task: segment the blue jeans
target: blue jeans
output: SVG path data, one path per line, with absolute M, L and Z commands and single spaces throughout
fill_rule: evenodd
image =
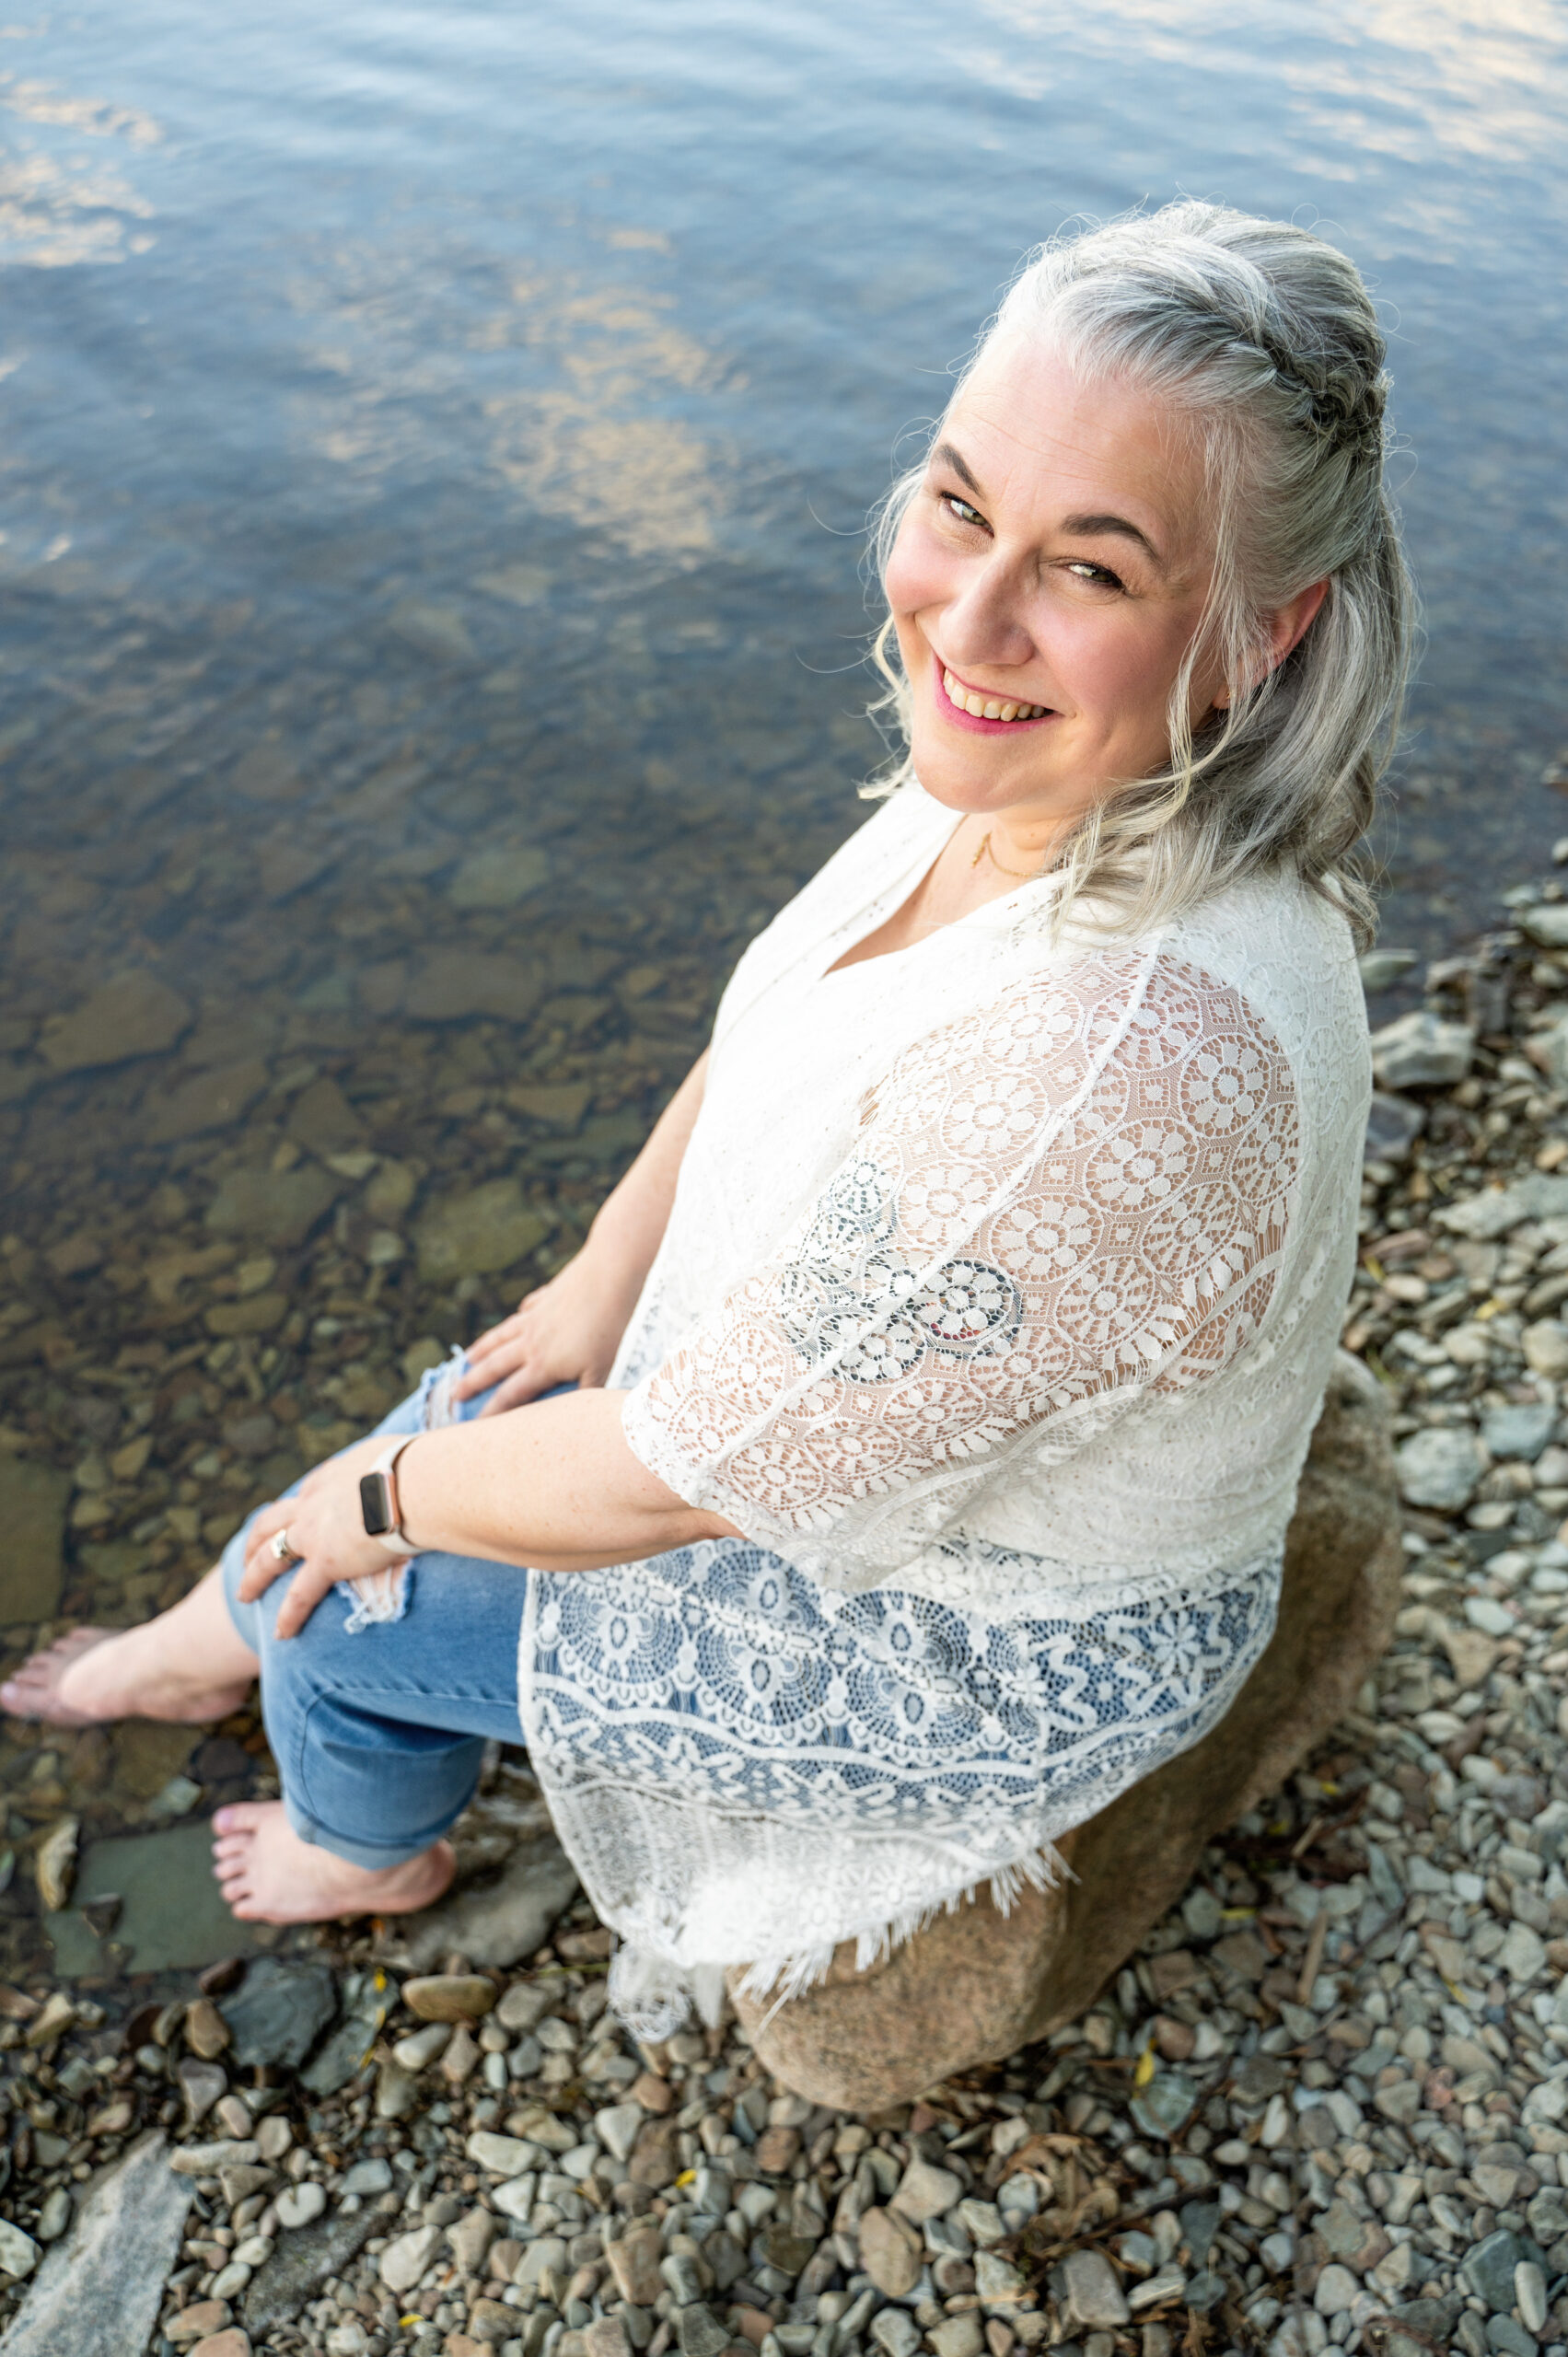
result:
M 246 1538 L 243 1528 L 229 1543 L 221 1561 L 226 1594 L 236 1629 L 259 1657 L 262 1715 L 291 1827 L 302 1840 L 369 1869 L 393 1866 L 422 1852 L 451 1825 L 475 1792 L 487 1738 L 519 1743 L 517 1649 L 528 1572 L 518 1567 L 430 1551 L 409 1561 L 401 1617 L 347 1630 L 348 1608 L 336 1590 L 322 1601 L 296 1637 L 278 1642 L 274 1623 L 293 1574 L 284 1573 L 253 1603 L 238 1600 Z M 429 1376 L 377 1429 L 386 1434 L 418 1432 L 427 1426 L 432 1391 L 450 1382 L 451 1364 Z M 443 1421 L 470 1421 L 491 1394 L 453 1405 Z

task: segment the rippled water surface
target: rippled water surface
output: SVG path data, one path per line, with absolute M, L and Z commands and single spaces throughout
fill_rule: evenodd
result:
M 1430 632 L 1394 827 L 1386 938 L 1433 950 L 1476 925 L 1568 822 L 1546 774 L 1568 741 L 1563 141 L 1568 32 L 1546 0 L 1274 7 L 970 0 L 970 6 L 541 6 L 98 0 L 0 30 L 0 1516 L 14 1540 L 0 1619 L 15 1652 L 51 1618 L 134 1619 L 178 1594 L 249 1504 L 366 1422 L 420 1365 L 565 1254 L 689 1058 L 738 946 L 859 817 L 853 788 L 878 750 L 865 721 L 859 528 L 1021 250 L 1070 218 L 1190 192 L 1319 224 L 1367 270 L 1393 329 L 1403 504 Z M 0 1747 L 17 1850 L 69 1800 L 94 1831 L 173 1817 L 251 1774 L 258 1739 L 239 1722 L 213 1751 L 168 1732 Z M 33 1938 L 29 1875 L 17 1874 L 5 1937 Z

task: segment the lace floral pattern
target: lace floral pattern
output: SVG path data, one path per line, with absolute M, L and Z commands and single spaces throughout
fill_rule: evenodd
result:
M 1272 1561 L 1209 1596 L 1144 1600 L 1085 1617 L 1041 1608 L 999 1620 L 891 1588 L 849 1597 L 830 1593 L 784 1561 L 743 1540 L 685 1548 L 653 1562 L 586 1575 L 537 1577 L 528 1741 L 561 1832 L 590 1891 L 634 1944 L 667 1950 L 672 1934 L 692 1962 L 725 1952 L 753 1962 L 763 1983 L 810 1977 L 846 1936 L 876 1945 L 947 1896 L 1029 1865 L 1046 1872 L 1052 1839 L 1204 1732 L 1225 1710 L 1272 1631 L 1278 1584 Z M 714 1825 L 744 1842 L 747 1870 L 738 1880 L 712 1875 Z M 711 1837 L 668 1847 L 663 1829 L 685 1819 L 699 1790 Z M 1050 1566 L 1033 1565 L 1027 1586 L 1049 1596 Z
M 854 1148 L 769 1265 L 740 1285 L 635 1393 L 625 1416 L 631 1444 L 678 1493 L 819 1571 L 830 1549 L 839 1585 L 886 1577 L 948 1527 L 1010 1444 L 1094 1395 L 1128 1387 L 1189 1387 L 1223 1368 L 1255 1333 L 1272 1298 L 1298 1169 L 1298 1109 L 1283 1051 L 1236 988 L 1175 959 L 1098 951 L 1063 971 L 1026 977 L 990 1005 L 912 1045 L 863 1105 Z M 920 1510 L 939 1496 L 939 1521 Z

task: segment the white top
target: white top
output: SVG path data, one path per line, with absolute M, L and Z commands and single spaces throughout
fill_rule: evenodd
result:
M 747 950 L 720 1004 L 703 1105 L 685 1155 L 669 1224 L 613 1372 L 633 1450 L 679 1494 L 746 1535 L 598 1573 L 530 1575 L 520 1677 L 524 1729 L 558 1825 L 602 1914 L 643 1952 L 645 1987 L 699 1967 L 753 1962 L 797 1985 L 853 1934 L 867 1955 L 989 1875 L 999 1896 L 1049 1871 L 1049 1840 L 1214 1723 L 1268 1639 L 1283 1541 L 1348 1294 L 1370 1072 L 1364 1001 L 1345 922 L 1292 877 L 1270 877 L 1215 898 L 1157 936 L 1129 941 L 1074 922 L 1053 946 L 1042 921 L 1054 883 L 1037 879 L 901 951 L 827 970 L 905 900 L 958 822 L 910 784 L 855 834 Z

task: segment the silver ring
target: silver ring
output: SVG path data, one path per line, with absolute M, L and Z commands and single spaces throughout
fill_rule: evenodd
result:
M 285 1563 L 296 1560 L 296 1551 L 293 1549 L 286 1527 L 275 1532 L 270 1543 L 273 1555 L 279 1563 Z

